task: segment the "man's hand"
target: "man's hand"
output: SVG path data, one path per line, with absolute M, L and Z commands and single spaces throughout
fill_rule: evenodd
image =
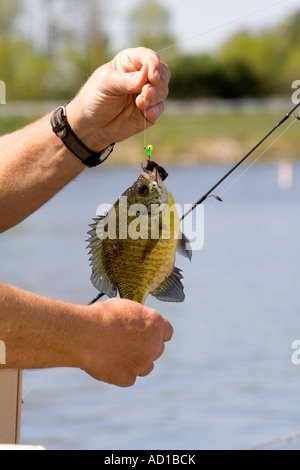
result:
M 96 152 L 101 151 L 113 142 L 120 142 L 154 124 L 164 111 L 164 101 L 168 94 L 168 86 L 170 78 L 170 72 L 168 66 L 160 62 L 158 55 L 149 49 L 143 48 L 123 50 L 109 63 L 97 69 L 67 108 L 67 116 L 72 129 L 88 148 Z
M 98 380 L 123 387 L 132 386 L 138 376 L 142 377 L 148 375 L 152 370 L 155 362 L 164 351 L 164 343 L 172 338 L 173 330 L 169 322 L 154 310 L 127 299 L 113 299 L 90 306 L 71 304 L 40 296 L 0 283 L 0 313 L 1 339 L 6 343 L 6 365 L 0 366 L 0 370 L 4 368 L 34 369 L 58 367 L 67 367 L 80 368 Z
M 161 316 L 154 310 L 125 299 L 113 299 L 88 307 L 79 341 L 80 360 L 84 363 L 81 367 L 94 378 L 123 387 L 132 386 L 138 376 L 146 376 L 153 370 L 155 361 L 160 357 L 164 350 L 164 343 L 172 339 L 173 329 L 169 322 Z
M 99 67 L 67 107 L 67 117 L 73 130 L 81 141 L 94 152 L 99 152 L 112 143 L 121 141 L 153 125 L 164 109 L 164 101 L 167 97 L 170 74 L 169 68 L 162 63 L 155 52 L 144 48 L 125 50 L 117 55 L 111 62 Z M 52 131 L 49 115 L 23 129 L 0 138 L 0 210 L 1 216 L 0 233 L 10 228 L 23 220 L 44 204 L 62 188 L 75 178 L 87 167 L 72 154 L 58 137 Z

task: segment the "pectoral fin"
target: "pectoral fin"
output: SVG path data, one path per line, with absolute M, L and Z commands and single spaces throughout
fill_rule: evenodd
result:
M 182 286 L 181 280 L 183 277 L 180 269 L 174 267 L 174 270 L 164 283 L 159 286 L 156 290 L 151 293 L 155 298 L 161 301 L 168 302 L 183 302 L 185 298 L 184 289 L 183 284 Z

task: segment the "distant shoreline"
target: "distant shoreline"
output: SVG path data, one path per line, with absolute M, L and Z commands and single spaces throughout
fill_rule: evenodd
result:
M 237 99 L 208 98 L 204 99 L 178 100 L 166 99 L 165 114 L 170 115 L 186 114 L 193 115 L 203 115 L 209 113 L 219 113 L 223 114 L 235 112 L 239 112 L 248 113 L 284 111 L 292 106 L 291 96 L 269 96 L 257 98 L 248 97 Z M 5 105 L 0 105 L 0 118 L 23 117 L 42 116 L 47 114 L 68 100 L 68 99 L 57 101 L 7 101 Z
M 192 166 L 200 164 L 231 164 L 240 159 L 292 108 L 291 97 L 275 97 L 260 99 L 226 100 L 215 99 L 184 101 L 177 101 L 167 100 L 165 113 L 154 126 L 147 130 L 146 135 L 142 132 L 123 142 L 117 144 L 113 153 L 106 165 L 113 166 L 127 165 L 134 166 L 143 162 L 146 155 L 144 150 L 145 138 L 148 144 L 152 144 L 154 148 L 152 158 L 163 164 L 181 166 Z M 47 114 L 61 103 L 49 102 L 24 102 L 20 103 L 9 103 L 0 106 L 0 134 L 6 134 L 22 127 L 40 117 Z M 263 156 L 262 161 L 276 161 L 286 158 L 300 160 L 300 121 L 296 122 L 285 134 L 280 136 L 290 124 L 290 120 L 263 145 L 260 152 L 264 151 L 271 145 Z M 253 158 L 257 157 L 260 153 L 256 153 Z

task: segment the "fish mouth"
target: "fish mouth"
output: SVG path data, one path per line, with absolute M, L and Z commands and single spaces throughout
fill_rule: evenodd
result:
M 147 176 L 148 182 L 149 180 L 148 186 L 150 190 L 157 193 L 159 198 L 160 204 L 164 204 L 168 201 L 168 196 L 166 188 L 160 175 L 160 174 L 159 170 L 155 167 L 151 172 L 146 170 L 145 169 L 145 173 Z
M 162 167 L 157 164 L 156 162 L 148 160 L 146 166 L 142 166 L 143 171 L 148 172 L 146 173 L 152 174 L 156 169 L 156 171 L 159 175 L 162 181 L 166 181 L 165 180 L 168 176 L 168 174 L 166 170 Z
M 160 189 L 162 192 L 165 188 L 165 187 L 159 171 L 157 167 L 153 167 L 152 171 L 148 169 L 143 167 L 143 176 L 144 176 L 147 181 L 148 179 L 149 185 L 153 188 Z
M 165 186 L 163 181 L 168 175 L 166 171 L 156 163 L 151 161 L 148 161 L 146 166 L 142 166 L 143 173 L 139 177 L 140 184 L 147 186 L 149 190 L 149 194 L 148 203 L 150 202 L 153 204 L 163 204 L 167 203 L 168 199 L 168 193 Z

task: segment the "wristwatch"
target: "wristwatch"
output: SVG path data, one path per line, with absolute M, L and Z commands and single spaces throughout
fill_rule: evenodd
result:
M 114 149 L 115 143 L 113 143 L 106 148 L 102 151 L 98 153 L 92 152 L 89 148 L 85 146 L 75 134 L 71 128 L 68 122 L 66 114 L 66 107 L 67 103 L 66 104 L 57 108 L 54 112 L 51 117 L 51 123 L 53 131 L 63 142 L 66 147 L 79 159 L 83 162 L 82 163 L 89 167 L 95 167 L 99 165 L 105 161 L 110 155 Z

